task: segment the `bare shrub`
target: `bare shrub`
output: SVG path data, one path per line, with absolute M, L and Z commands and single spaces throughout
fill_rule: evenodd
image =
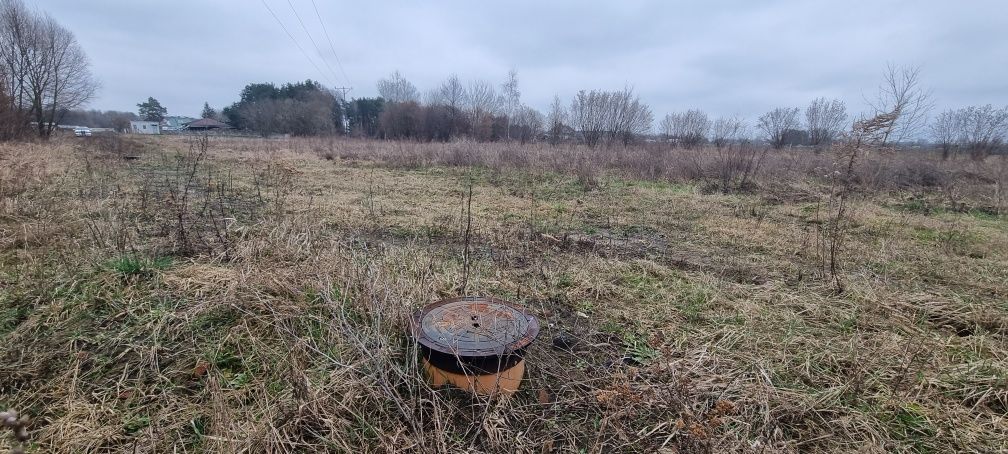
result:
M 767 155 L 767 148 L 749 143 L 742 143 L 723 147 L 718 147 L 715 151 L 715 158 L 711 166 L 712 173 L 716 176 L 720 189 L 724 192 L 746 190 L 752 186 L 762 163 Z
M 557 144 L 568 139 L 570 135 L 567 131 L 570 128 L 568 124 L 569 119 L 567 110 L 562 104 L 559 96 L 555 95 L 550 107 L 548 119 L 548 139 L 551 144 Z
M 569 115 L 571 124 L 580 135 L 583 142 L 593 148 L 603 142 L 608 144 L 621 143 L 625 146 L 630 144 L 637 137 L 650 131 L 652 126 L 653 116 L 649 107 L 640 101 L 629 87 L 621 91 L 611 92 L 594 90 L 588 91 L 580 90 L 570 106 Z
M 711 130 L 711 143 L 717 147 L 721 147 L 728 144 L 748 139 L 748 126 L 745 119 L 737 117 L 720 117 L 713 122 Z
M 140 226 L 139 235 L 167 238 L 166 252 L 179 255 L 218 254 L 226 258 L 232 253 L 236 222 L 255 222 L 283 212 L 291 185 L 292 171 L 273 161 L 253 162 L 250 167 L 252 186 L 251 190 L 235 186 L 235 176 L 230 172 L 216 171 L 208 162 L 210 139 L 206 136 L 190 137 L 187 149 L 172 156 L 164 156 L 156 167 L 143 170 L 139 190 L 128 209 L 141 213 L 139 220 L 150 227 Z
M 843 130 L 847 117 L 845 104 L 840 100 L 836 99 L 829 101 L 821 97 L 814 100 L 805 110 L 806 126 L 809 136 L 809 144 L 816 147 L 820 147 L 831 143 Z
M 377 84 L 379 94 L 387 103 L 415 103 L 419 102 L 419 94 L 415 86 L 399 73 L 399 71 L 395 71 L 388 79 L 380 79 Z
M 661 124 L 661 128 L 664 140 L 672 145 L 688 149 L 692 149 L 704 144 L 707 140 L 708 134 L 711 128 L 711 122 L 706 113 L 698 109 L 693 109 L 685 112 L 669 114 L 664 118 Z
M 848 139 L 844 144 L 836 149 L 839 168 L 832 171 L 830 182 L 831 186 L 826 206 L 829 217 L 828 222 L 819 223 L 819 246 L 823 272 L 829 274 L 838 293 L 843 292 L 845 287 L 840 271 L 842 254 L 849 220 L 850 199 L 855 185 L 855 167 L 860 157 L 869 147 L 883 147 L 900 115 L 900 111 L 895 109 L 891 112 L 856 122 Z
M 480 80 L 469 82 L 465 92 L 463 100 L 464 109 L 471 127 L 470 133 L 473 138 L 480 141 L 488 141 L 493 135 L 493 117 L 500 109 L 500 100 L 493 84 Z
M 943 159 L 948 159 L 953 153 L 961 150 L 968 153 L 975 159 L 982 159 L 998 150 L 1008 134 L 1008 107 L 998 109 L 989 104 L 982 106 L 972 106 L 955 110 L 949 110 L 940 114 L 930 128 L 932 139 L 941 147 L 943 154 Z
M 790 108 L 778 107 L 763 115 L 759 119 L 757 124 L 758 128 L 762 131 L 766 140 L 776 149 L 782 148 L 788 141 L 787 133 L 794 130 L 799 126 L 798 114 L 799 108 Z
M 895 120 L 888 125 L 886 129 L 877 133 L 880 145 L 885 145 L 891 142 L 899 143 L 910 138 L 917 137 L 926 122 L 927 116 L 933 105 L 930 91 L 921 86 L 920 73 L 920 68 L 911 66 L 901 67 L 888 65 L 883 77 L 883 82 L 879 87 L 875 100 L 870 103 L 875 117 L 886 115 L 896 115 Z
M 541 113 L 533 108 L 522 105 L 517 109 L 515 114 L 509 123 L 509 138 L 516 138 L 523 144 L 537 140 L 544 132 L 545 119 Z
M 959 137 L 961 125 L 960 123 L 961 119 L 956 111 L 952 110 L 948 110 L 938 115 L 935 120 L 929 127 L 930 136 L 933 142 L 941 148 L 943 160 L 947 160 L 952 154 L 957 143 Z

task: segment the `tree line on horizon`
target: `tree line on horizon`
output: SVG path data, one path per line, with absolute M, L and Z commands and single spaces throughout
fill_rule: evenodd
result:
M 737 116 L 711 117 L 700 108 L 674 112 L 656 120 L 652 110 L 629 86 L 619 90 L 579 90 L 567 103 L 556 95 L 545 114 L 522 102 L 517 71 L 511 70 L 500 85 L 484 80 L 462 81 L 455 73 L 424 93 L 397 71 L 377 82 L 378 96 L 346 100 L 335 91 L 311 80 L 277 85 L 271 82 L 247 84 L 236 102 L 218 111 L 205 102 L 201 116 L 227 122 L 236 129 L 264 136 L 287 134 L 297 136 L 344 135 L 390 140 L 443 141 L 457 140 L 580 143 L 590 146 L 626 146 L 644 141 L 659 142 L 673 148 L 720 147 L 734 143 L 764 141 L 772 147 L 803 146 L 822 148 L 845 136 L 854 122 L 841 99 L 814 98 L 805 108 L 790 106 L 774 107 L 753 121 Z M 0 140 L 33 135 L 46 140 L 61 123 L 126 130 L 131 119 L 162 120 L 168 112 L 153 96 L 138 104 L 137 113 L 81 109 L 92 99 L 99 85 L 91 73 L 88 58 L 72 33 L 46 13 L 27 8 L 22 0 L 0 0 Z M 868 117 L 882 113 L 879 106 L 897 105 L 900 119 L 885 135 L 885 143 L 898 143 L 926 137 L 941 149 L 945 159 L 960 152 L 976 157 L 1003 152 L 1008 131 L 1008 107 L 970 106 L 940 112 L 929 125 L 927 121 L 932 104 L 929 92 L 920 86 L 919 69 L 888 67 L 879 91 L 886 99 L 872 105 Z
M 751 122 L 739 116 L 711 117 L 700 108 L 666 114 L 656 125 L 652 110 L 628 87 L 621 90 L 579 90 L 568 104 L 556 95 L 546 115 L 521 102 L 517 71 L 511 70 L 500 86 L 483 80 L 464 82 L 452 74 L 437 86 L 424 93 L 397 71 L 377 82 L 378 96 L 344 100 L 335 92 L 312 80 L 279 86 L 269 83 L 248 84 L 241 93 L 239 101 L 223 109 L 218 118 L 240 129 L 260 134 L 323 135 L 344 135 L 391 140 L 448 141 L 461 138 L 478 141 L 575 142 L 593 146 L 628 145 L 647 140 L 681 148 L 724 145 L 762 140 L 774 148 L 793 146 L 826 147 L 845 136 L 854 120 L 841 99 L 814 98 L 806 107 L 775 107 Z M 941 147 L 946 158 L 960 151 L 978 157 L 1002 151 L 1008 131 L 1008 107 L 974 106 L 942 112 L 930 125 L 926 121 L 932 103 L 929 91 L 921 87 L 918 67 L 888 67 L 879 91 L 884 98 L 870 103 L 876 114 L 882 112 L 874 106 L 899 105 L 901 117 L 885 135 L 886 143 L 902 143 L 925 136 Z

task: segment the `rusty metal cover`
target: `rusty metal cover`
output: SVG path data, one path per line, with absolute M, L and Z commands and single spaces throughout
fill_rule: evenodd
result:
M 495 373 L 508 368 L 521 359 L 521 355 L 539 333 L 539 321 L 522 307 L 497 298 L 468 296 L 446 299 L 426 306 L 414 314 L 412 326 L 413 334 L 429 361 L 442 369 L 458 373 Z

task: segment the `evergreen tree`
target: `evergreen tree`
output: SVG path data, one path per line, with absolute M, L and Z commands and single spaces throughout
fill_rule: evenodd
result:
M 159 122 L 163 120 L 167 113 L 167 109 L 160 104 L 155 98 L 149 97 L 146 102 L 138 104 L 139 114 L 142 119 L 146 121 L 155 121 Z

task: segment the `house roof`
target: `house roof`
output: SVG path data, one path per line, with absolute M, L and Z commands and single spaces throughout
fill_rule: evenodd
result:
M 205 118 L 193 121 L 186 124 L 189 128 L 226 128 L 227 124 L 218 121 L 213 119 Z

